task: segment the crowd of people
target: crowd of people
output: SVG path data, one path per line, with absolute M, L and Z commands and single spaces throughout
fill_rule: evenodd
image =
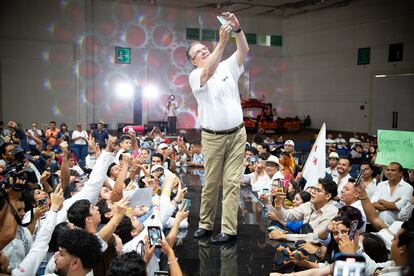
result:
M 67 125 L 63 123 L 59 130 L 53 120 L 45 131 L 38 128 L 34 122 L 31 129 L 26 130 L 12 120 L 0 128 L 0 180 L 1 184 L 0 205 L 0 272 L 15 275 L 124 275 L 132 271 L 137 275 L 153 275 L 158 271 L 169 271 L 171 275 L 182 275 L 178 260 L 173 249 L 175 244 L 182 239 L 187 227 L 190 204 L 185 197 L 187 189 L 175 173 L 177 168 L 191 166 L 202 168 L 204 163 L 200 142 L 187 143 L 184 137 L 178 137 L 174 142 L 164 138 L 160 129 L 156 127 L 145 136 L 138 135 L 133 131 L 121 134 L 119 138 L 109 135 L 102 122 L 89 133 L 79 124 L 69 133 Z M 146 198 L 137 195 L 137 191 L 148 194 Z
M 326 166 L 326 176 L 308 186 L 302 176 L 301 165 L 296 163 L 294 157 L 294 141 L 286 140 L 283 148 L 271 149 L 267 143 L 258 144 L 254 142 L 246 147 L 245 160 L 245 173 L 242 179 L 241 206 L 243 219 L 248 223 L 257 223 L 261 220 L 267 220 L 268 237 L 275 247 L 274 274 L 295 272 L 291 275 L 329 275 L 333 273 L 335 257 L 341 254 L 363 255 L 365 262 L 365 271 L 355 275 L 413 275 L 413 268 L 408 259 L 413 258 L 412 252 L 414 248 L 414 223 L 412 215 L 414 199 L 413 195 L 414 171 L 405 169 L 397 162 L 392 162 L 386 166 L 375 165 L 376 151 L 376 139 L 362 139 L 355 134 L 348 143 L 341 135 L 336 139 L 332 139 L 332 134 L 328 134 L 326 146 L 327 157 Z M 255 141 L 266 140 L 255 137 Z
M 176 175 L 179 168 L 190 166 L 204 168 L 203 148 L 200 141 L 188 143 L 182 135 L 173 141 L 164 137 L 160 129 L 156 127 L 145 136 L 132 132 L 122 133 L 119 138 L 110 136 L 101 122 L 97 129 L 87 132 L 78 124 L 71 133 L 64 123 L 59 130 L 52 120 L 47 130 L 40 130 L 34 122 L 31 129 L 25 130 L 11 120 L 1 131 L 0 148 L 1 211 L 0 222 L 1 271 L 15 275 L 118 275 L 134 270 L 138 275 L 154 275 L 155 271 L 166 270 L 172 275 L 183 275 L 173 248 L 188 225 L 189 206 L 184 204 L 187 189 Z M 268 240 L 275 248 L 274 274 L 296 271 L 297 275 L 326 274 L 332 273 L 336 253 L 359 254 L 365 257 L 367 275 L 409 275 L 413 272 L 408 260 L 414 245 L 413 202 L 414 171 L 404 169 L 397 161 L 385 166 L 375 165 L 374 141 L 368 146 L 361 141 L 348 142 L 344 140 L 334 144 L 343 151 L 333 150 L 333 143 L 327 143 L 326 177 L 304 189 L 306 182 L 302 177 L 301 166 L 294 157 L 295 141 L 286 140 L 282 148 L 270 149 L 269 144 L 246 143 L 243 167 L 244 173 L 241 179 L 240 210 L 245 224 L 267 224 Z M 138 204 L 131 196 L 136 189 L 151 189 L 150 204 Z M 356 165 L 358 169 L 352 177 L 351 172 Z M 160 229 L 162 234 L 157 235 L 154 229 Z M 361 156 L 355 159 L 355 151 Z

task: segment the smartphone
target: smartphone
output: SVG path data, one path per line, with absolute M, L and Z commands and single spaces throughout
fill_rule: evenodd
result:
M 148 226 L 148 234 L 151 248 L 154 244 L 157 247 L 161 247 L 161 245 L 158 241 L 162 239 L 162 235 L 161 228 L 157 226 Z
M 219 15 L 218 17 L 217 15 L 217 18 L 221 24 L 221 25 L 225 25 L 223 24 L 227 23 L 227 21 L 223 16 Z
M 357 229 L 358 223 L 358 221 L 353 221 L 352 220 L 351 225 L 349 232 L 349 239 L 352 240 L 354 239 L 355 233 Z
M 273 232 L 271 231 L 276 230 L 281 233 L 287 233 L 289 232 L 277 226 L 271 225 L 273 226 L 268 227 L 267 230 L 269 232 Z
M 258 162 L 258 158 L 256 157 L 249 157 L 248 156 L 247 161 L 250 165 L 252 165 Z
M 362 180 L 362 176 L 364 172 L 364 170 L 360 170 L 360 171 L 355 181 L 354 186 L 357 187 L 359 186 Z
M 47 198 L 41 198 L 43 199 L 39 199 L 38 204 L 40 206 L 41 206 L 47 203 Z
M 334 267 L 334 271 L 333 276 L 361 276 L 365 275 L 365 258 L 361 255 L 352 255 L 342 254 L 338 254 L 335 256 Z
M 56 187 L 59 183 L 60 179 L 59 181 L 59 175 L 57 174 L 52 174 L 51 177 L 51 183 L 53 187 Z
M 189 199 L 184 198 L 183 201 L 183 211 L 188 211 L 191 205 L 191 200 Z

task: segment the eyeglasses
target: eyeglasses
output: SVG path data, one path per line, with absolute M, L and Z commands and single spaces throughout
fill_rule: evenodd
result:
M 191 57 L 191 60 L 193 60 L 204 51 L 206 51 L 209 49 L 206 47 L 204 47 L 196 51 L 193 57 Z
M 327 192 L 316 187 L 311 187 L 310 190 L 311 191 L 318 194 L 325 193 Z

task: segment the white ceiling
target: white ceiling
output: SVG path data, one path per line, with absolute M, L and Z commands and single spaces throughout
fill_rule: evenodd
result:
M 189 9 L 202 11 L 219 13 L 225 11 L 235 12 L 239 16 L 262 17 L 260 16 L 273 17 L 286 17 L 322 9 L 346 6 L 351 2 L 358 1 L 356 0 L 108 0 L 111 1 L 134 3 L 144 5 L 150 5 L 166 7 Z

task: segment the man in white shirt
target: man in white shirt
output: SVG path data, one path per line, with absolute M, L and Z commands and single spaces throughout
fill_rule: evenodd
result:
M 41 130 L 37 128 L 37 123 L 35 122 L 32 123 L 32 128 L 28 130 L 28 131 L 32 137 L 36 137 L 40 138 L 42 136 L 42 132 Z M 36 141 L 29 137 L 26 139 L 28 140 L 29 148 L 32 152 L 36 152 Z
M 377 186 L 377 189 L 373 196 L 371 200 L 375 209 L 379 212 L 379 216 L 387 225 L 391 225 L 394 221 L 399 220 L 398 215 L 401 209 L 407 205 L 410 201 L 413 194 L 413 187 L 409 184 L 403 180 L 403 168 L 399 163 L 395 162 L 391 162 L 388 166 L 386 172 L 387 181 L 380 182 Z
M 243 63 L 249 48 L 245 36 L 235 15 L 225 11 L 222 16 L 226 22 L 221 27 L 219 31 L 219 40 L 216 47 L 212 53 L 200 42 L 194 42 L 187 48 L 186 55 L 188 59 L 195 68 L 189 76 L 190 85 L 198 104 L 199 121 L 202 128 L 202 136 L 203 154 L 205 158 L 205 184 L 203 188 L 200 210 L 200 220 L 199 227 L 194 234 L 195 238 L 210 236 L 213 228 L 217 204 L 218 194 L 220 187 L 220 183 L 223 183 L 223 200 L 221 234 L 211 239 L 212 243 L 225 243 L 235 238 L 237 234 L 237 221 L 238 205 L 240 194 L 240 183 L 246 139 L 246 132 L 243 122 L 243 118 L 237 82 L 244 70 Z M 221 62 L 222 56 L 230 35 L 231 29 L 235 33 L 237 50 L 229 58 Z
M 74 229 L 68 231 L 61 236 L 59 251 L 55 254 L 56 274 L 65 276 L 68 275 L 79 275 L 86 276 L 93 275 L 92 268 L 96 266 L 101 260 L 101 244 L 96 236 L 81 229 Z
M 82 129 L 82 124 L 78 123 L 76 128 L 77 129 L 73 131 L 72 135 L 72 139 L 74 144 L 74 149 L 73 147 L 74 153 L 75 155 L 78 160 L 84 160 L 87 155 L 88 145 L 87 147 L 88 141 L 88 135 L 86 131 Z
M 346 146 L 347 143 L 345 139 L 343 138 L 342 133 L 339 132 L 337 135 L 337 138 L 335 140 L 336 146 L 337 144 L 338 149 L 340 149 Z
M 347 158 L 342 158 L 340 159 L 337 167 L 338 177 L 334 178 L 333 177 L 334 182 L 338 185 L 338 197 L 341 194 L 343 186 L 347 183 L 348 183 L 349 178 L 351 177 L 349 173 L 351 169 L 351 161 Z
M 407 266 L 407 262 L 411 261 L 408 258 L 408 252 L 410 247 L 410 243 L 414 240 L 414 226 L 412 222 L 405 222 L 394 236 L 391 242 L 390 259 L 392 260 L 384 263 L 377 263 L 371 259 L 365 253 L 363 254 L 365 258 L 366 262 L 366 275 L 396 276 L 402 275 L 403 268 Z
M 120 159 L 123 153 L 129 152 L 132 151 L 133 147 L 133 142 L 131 136 L 128 135 L 128 134 L 124 134 L 120 137 L 119 142 L 120 149 L 117 151 L 114 162 L 119 165 L 120 163 Z
M 367 220 L 360 198 L 359 200 L 360 194 L 355 187 L 355 180 L 351 178 L 350 178 L 348 182 L 343 186 L 342 191 L 340 197 L 341 202 L 343 203 L 347 206 L 351 206 L 357 208 L 361 213 L 364 223 L 360 230 L 365 233 Z
M 326 174 L 327 174 L 331 175 L 332 179 L 337 179 L 339 175 L 337 168 L 339 161 L 339 157 L 338 153 L 334 152 L 331 152 L 329 155 L 328 159 L 329 165 L 326 169 Z
M 333 135 L 332 133 L 328 133 L 326 139 L 326 143 L 327 145 L 331 144 L 335 144 L 335 140 L 333 139 Z

